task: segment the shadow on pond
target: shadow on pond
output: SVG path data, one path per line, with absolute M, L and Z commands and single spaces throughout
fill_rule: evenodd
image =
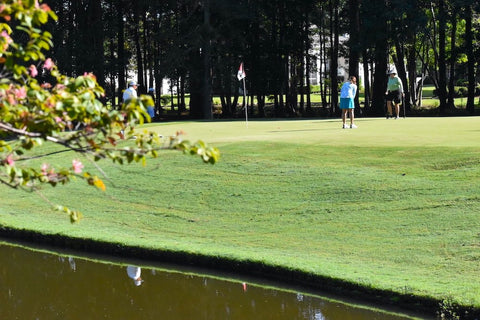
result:
M 129 260 L 104 261 L 105 257 L 100 260 L 69 253 L 56 254 L 50 251 L 34 249 L 0 241 L 0 319 L 165 319 L 176 320 L 197 319 L 214 320 L 237 319 L 267 319 L 356 320 L 378 319 L 387 320 L 414 319 L 408 316 L 341 302 L 298 291 L 291 288 L 276 288 L 256 280 L 224 278 L 213 275 L 203 275 L 194 270 L 177 270 L 158 265 L 147 266 L 144 262 Z

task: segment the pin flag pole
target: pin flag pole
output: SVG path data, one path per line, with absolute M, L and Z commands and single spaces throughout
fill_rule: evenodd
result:
M 237 75 L 237 77 L 239 81 L 243 81 L 243 100 L 245 111 L 245 116 L 246 126 L 248 129 L 248 108 L 246 98 L 246 87 L 245 82 L 246 74 L 243 67 L 243 61 L 240 65 Z
M 246 93 L 245 78 L 242 79 L 243 83 L 243 91 L 245 107 L 245 116 L 246 126 L 248 129 L 248 106 L 246 98 Z

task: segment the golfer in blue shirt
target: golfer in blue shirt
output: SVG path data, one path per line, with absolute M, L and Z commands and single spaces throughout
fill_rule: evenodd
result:
M 345 82 L 342 86 L 340 94 L 340 108 L 342 111 L 342 115 L 343 129 L 350 128 L 358 128 L 354 123 L 354 109 L 355 105 L 354 100 L 357 92 L 356 77 L 354 76 L 350 76 L 348 81 Z M 346 116 L 348 110 L 350 117 L 350 127 L 346 123 Z

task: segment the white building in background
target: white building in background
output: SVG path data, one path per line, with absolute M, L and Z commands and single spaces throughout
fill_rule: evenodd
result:
M 162 79 L 161 90 L 161 95 L 169 95 L 173 93 L 174 95 L 177 94 L 177 85 L 174 84 L 172 87 L 171 82 L 171 80 L 167 78 Z M 137 74 L 135 71 L 129 70 L 127 73 L 127 82 L 131 80 L 137 81 Z M 149 88 L 145 88 L 145 92 L 147 92 Z M 146 83 L 149 83 L 148 78 L 146 79 Z M 120 90 L 124 90 L 126 88 L 124 88 Z
M 320 37 L 318 33 L 314 33 L 312 37 L 312 47 L 309 53 L 316 58 L 315 65 L 315 70 L 311 70 L 310 75 L 310 85 L 320 85 L 320 77 L 323 77 L 323 79 L 330 79 L 330 57 L 321 57 L 320 42 Z M 348 57 L 338 56 L 338 66 L 337 73 L 338 81 L 342 82 L 347 80 L 349 76 L 348 67 Z M 363 80 L 364 76 L 363 69 L 363 64 L 359 64 L 359 74 L 355 76 L 359 79 L 360 84 L 364 83 Z M 339 40 L 340 46 L 348 40 L 349 38 L 348 34 L 339 36 Z M 330 42 L 326 42 L 326 47 L 327 51 L 330 47 Z
M 165 78 L 162 80 L 161 93 L 163 95 L 177 94 L 178 90 L 177 91 L 177 86 L 175 85 L 172 86 L 171 81 L 170 79 Z

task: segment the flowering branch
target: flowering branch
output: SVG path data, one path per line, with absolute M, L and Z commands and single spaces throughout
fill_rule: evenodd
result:
M 120 146 L 120 142 L 132 137 L 133 131 L 136 126 L 150 120 L 145 108 L 152 103 L 150 96 L 142 96 L 122 106 L 120 110 L 110 110 L 98 100 L 104 96 L 104 90 L 98 84 L 94 75 L 89 73 L 73 78 L 65 76 L 61 73 L 53 60 L 44 55 L 52 46 L 51 34 L 39 28 L 50 20 L 58 18 L 47 4 L 41 4 L 39 0 L 3 0 L 0 4 L 0 183 L 9 187 L 19 189 L 38 190 L 41 185 L 47 184 L 53 186 L 66 184 L 73 178 L 84 179 L 88 184 L 105 191 L 105 186 L 101 178 L 84 171 L 84 164 L 75 157 L 70 168 L 57 168 L 45 162 L 40 168 L 29 166 L 26 161 L 28 152 L 45 143 L 52 143 L 84 156 L 93 163 L 103 159 L 109 159 L 115 163 L 134 162 L 144 161 L 147 156 L 156 157 L 161 149 L 175 149 L 199 156 L 206 163 L 215 163 L 219 157 L 219 152 L 216 148 L 210 147 L 200 141 L 194 144 L 184 141 L 180 134 L 162 140 L 153 133 L 138 134 L 134 142 L 135 146 Z M 81 216 L 80 212 L 71 210 L 63 206 L 56 208 L 70 215 L 71 221 L 77 221 Z M 52 82 L 39 82 L 39 74 L 49 77 Z M 29 40 L 20 42 L 14 41 L 21 38 Z M 130 129 L 125 137 L 123 131 Z M 96 163 L 96 168 L 103 172 Z

